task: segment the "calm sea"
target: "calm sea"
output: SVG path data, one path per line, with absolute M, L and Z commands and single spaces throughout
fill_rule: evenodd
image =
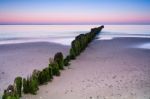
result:
M 14 43 L 33 42 L 38 42 L 42 41 L 47 42 L 53 42 L 66 45 L 70 45 L 71 41 L 75 38 L 74 37 L 82 33 L 86 33 L 90 31 L 91 28 L 99 26 L 100 25 L 0 25 L 0 44 L 9 44 Z M 105 27 L 99 37 L 101 39 L 111 39 L 115 37 L 146 37 L 150 38 L 150 25 L 105 25 Z

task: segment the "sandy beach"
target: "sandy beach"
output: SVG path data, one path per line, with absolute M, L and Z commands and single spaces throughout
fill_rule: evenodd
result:
M 28 43 L 12 44 L 0 45 L 0 94 L 2 94 L 4 89 L 7 88 L 8 85 L 13 83 L 15 77 L 18 76 L 26 77 L 30 75 L 34 69 L 43 69 L 43 68 L 48 66 L 49 59 L 50 57 L 53 58 L 55 53 L 60 51 L 63 52 L 64 55 L 68 54 L 68 50 L 69 48 L 68 46 L 64 46 L 59 44 L 43 42 L 39 42 L 35 43 Z
M 23 95 L 22 99 L 150 99 L 150 50 L 138 48 L 134 47 L 140 44 L 149 43 L 150 39 L 142 38 L 114 38 L 116 39 L 108 40 L 94 40 L 82 54 L 73 61 L 72 60 L 71 65 L 61 72 L 61 76 L 59 77 L 55 77 L 52 82 L 50 82 L 46 85 L 40 86 L 40 90 L 37 93 L 37 95 Z M 42 62 L 46 62 L 46 60 L 42 60 Z M 30 66 L 32 65 L 27 65 Z
M 0 0 L 0 99 L 150 99 L 150 0 Z

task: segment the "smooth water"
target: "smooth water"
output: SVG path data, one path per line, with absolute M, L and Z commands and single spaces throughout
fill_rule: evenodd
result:
M 100 36 L 99 34 L 100 39 L 112 39 L 118 37 L 137 37 L 150 38 L 150 25 L 106 25 L 104 30 L 102 32 Z
M 120 37 L 132 37 L 145 38 L 149 38 L 150 40 L 150 25 L 106 25 L 104 30 L 102 32 L 100 36 L 99 34 L 99 40 L 109 40 Z M 145 42 L 147 43 L 143 43 L 132 46 L 131 48 L 135 48 L 146 49 L 150 49 L 150 42 Z
M 96 27 L 101 25 L 0 25 L 0 44 L 10 44 L 14 43 L 33 42 L 38 42 L 42 41 L 47 42 L 53 42 L 66 45 L 70 45 L 71 41 L 75 38 L 74 37 L 82 33 L 86 33 L 90 31 L 91 28 Z M 150 38 L 150 25 L 105 25 L 105 27 L 102 31 L 101 35 L 99 35 L 99 39 L 102 40 L 111 39 L 117 37 L 143 37 Z
M 71 41 L 73 40 L 75 36 L 80 35 L 78 34 L 89 32 L 92 27 L 96 27 L 96 25 L 0 25 L 0 44 L 20 43 L 27 42 L 38 42 L 42 41 L 59 43 L 61 44 L 70 45 Z

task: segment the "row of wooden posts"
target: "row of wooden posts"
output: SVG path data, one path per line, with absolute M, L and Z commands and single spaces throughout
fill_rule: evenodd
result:
M 4 91 L 2 98 L 3 99 L 19 99 L 22 95 L 22 93 L 26 94 L 30 93 L 31 94 L 36 94 L 39 89 L 39 86 L 47 83 L 53 79 L 53 76 L 60 76 L 60 70 L 63 70 L 64 68 L 64 66 L 68 66 L 70 65 L 70 61 L 74 59 L 78 56 L 79 56 L 81 52 L 83 52 L 91 41 L 95 38 L 97 34 L 99 34 L 104 27 L 105 26 L 101 26 L 96 28 L 91 29 L 91 31 L 89 33 L 81 34 L 75 37 L 75 40 L 72 41 L 70 50 L 70 54 L 68 55 L 64 58 L 62 53 L 60 52 L 56 53 L 54 57 L 54 59 L 50 59 L 49 62 L 48 66 L 42 70 L 34 70 L 32 74 L 26 78 L 19 77 L 21 76 L 15 78 L 14 83 L 13 85 L 9 85 L 7 89 L 5 90 Z

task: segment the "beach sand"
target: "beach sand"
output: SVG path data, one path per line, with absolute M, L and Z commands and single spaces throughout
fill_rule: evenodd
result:
M 50 57 L 53 58 L 55 53 L 60 51 L 63 52 L 64 55 L 68 54 L 68 50 L 69 48 L 68 46 L 64 46 L 59 44 L 43 42 L 38 42 L 36 43 L 30 43 L 12 44 L 0 45 L 0 94 L 2 94 L 4 89 L 8 87 L 9 84 L 13 84 L 15 77 L 18 76 L 25 77 L 30 76 L 30 75 L 34 69 L 38 69 L 40 70 L 48 66 L 49 59 Z
M 108 40 L 94 40 L 80 56 L 76 58 L 76 60 L 71 61 L 71 65 L 61 72 L 61 76 L 59 77 L 55 77 L 52 82 L 50 82 L 46 85 L 40 86 L 40 90 L 37 93 L 37 95 L 23 95 L 22 99 L 150 99 L 150 50 L 145 49 L 135 48 L 134 46 L 145 43 L 150 42 L 150 39 L 142 38 L 114 38 L 116 39 Z M 40 60 L 45 62 L 47 61 L 45 60 Z
M 116 38 L 111 40 L 94 40 L 81 55 L 76 58 L 76 60 L 71 61 L 71 65 L 63 70 L 60 77 L 54 77 L 53 81 L 48 83 L 47 85 L 40 86 L 40 90 L 37 93 L 37 95 L 23 95 L 22 99 L 150 99 L 150 50 L 137 48 L 135 46 L 150 42 L 150 39 L 142 38 Z M 0 45 L 0 92 L 10 84 L 12 84 L 15 77 L 18 76 L 26 77 L 35 69 L 41 69 L 47 66 L 49 57 L 53 57 L 56 52 L 61 51 L 64 55 L 68 54 L 69 48 L 70 47 L 52 43 L 41 42 L 36 43 L 15 44 L 7 45 Z

